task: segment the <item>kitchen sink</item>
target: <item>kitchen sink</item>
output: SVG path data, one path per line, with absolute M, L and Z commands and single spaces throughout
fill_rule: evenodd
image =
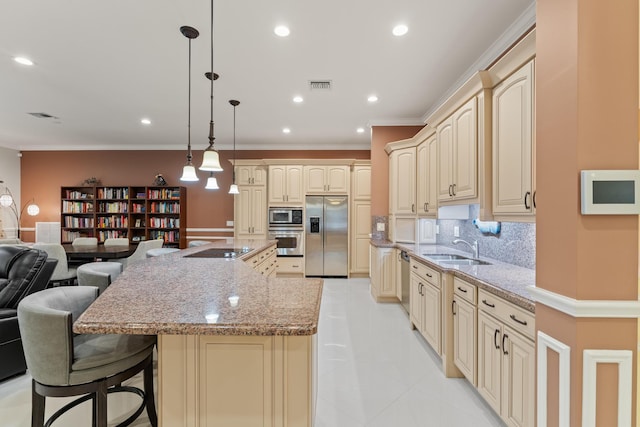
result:
M 423 256 L 437 261 L 448 260 L 467 260 L 470 259 L 464 256 L 453 254 L 422 254 Z
M 438 263 L 444 265 L 491 265 L 491 263 L 484 261 L 475 259 L 463 258 L 461 259 L 453 259 L 439 260 Z

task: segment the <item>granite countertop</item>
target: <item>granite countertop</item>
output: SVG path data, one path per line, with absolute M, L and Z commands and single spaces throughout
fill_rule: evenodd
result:
M 242 261 L 274 244 L 275 240 L 254 240 L 226 239 L 212 243 L 152 258 L 130 265 L 76 321 L 73 330 L 77 333 L 155 334 L 202 335 L 312 335 L 317 332 L 323 280 L 319 279 L 304 279 L 266 278 Z M 190 254 L 213 248 L 237 248 L 248 247 L 254 249 L 236 259 L 184 257 Z
M 477 286 L 479 289 L 483 289 L 503 298 L 528 311 L 535 312 L 535 303 L 527 288 L 535 285 L 535 270 L 529 269 L 506 263 L 493 259 L 481 256 L 480 259 L 491 263 L 491 265 L 475 265 L 471 266 L 457 265 L 443 265 L 424 256 L 424 254 L 457 254 L 472 258 L 470 252 L 457 250 L 446 246 L 431 244 L 417 245 L 401 243 L 394 243 L 387 240 L 376 240 L 372 239 L 371 244 L 377 247 L 392 247 L 406 250 L 410 256 L 441 272 L 450 273 Z

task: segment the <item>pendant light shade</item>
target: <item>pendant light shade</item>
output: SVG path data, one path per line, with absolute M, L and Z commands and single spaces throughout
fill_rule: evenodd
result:
M 229 194 L 239 194 L 239 189 L 237 185 L 235 184 L 230 185 Z
M 192 163 L 192 156 L 190 140 L 191 104 L 191 40 L 198 37 L 199 33 L 195 28 L 187 26 L 182 26 L 180 29 L 181 33 L 189 40 L 189 63 L 188 70 L 189 68 L 188 89 L 188 141 L 187 162 L 183 169 L 183 173 L 179 180 L 189 182 L 198 181 L 199 179 L 196 174 L 196 170 Z
M 218 182 L 217 184 L 217 179 L 211 174 L 212 175 L 208 178 L 207 183 L 205 187 L 205 189 L 214 190 L 219 189 Z
M 205 171 L 216 172 L 223 171 L 220 162 L 217 150 L 215 150 L 214 145 L 215 138 L 214 133 L 213 108 L 214 104 L 213 87 L 214 82 L 219 76 L 213 72 L 213 55 L 214 33 L 214 21 L 213 0 L 211 0 L 211 28 L 210 65 L 211 67 L 210 72 L 205 74 L 210 81 L 210 109 L 211 117 L 210 115 L 209 140 L 209 146 L 204 152 L 202 165 L 198 169 Z

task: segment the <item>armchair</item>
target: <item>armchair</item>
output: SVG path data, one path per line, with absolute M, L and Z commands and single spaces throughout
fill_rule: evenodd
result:
M 0 247 L 0 361 L 0 381 L 12 376 L 25 372 L 26 364 L 18 325 L 17 310 L 18 304 L 26 295 L 45 289 L 58 261 L 47 257 L 46 252 L 26 247 L 5 245 Z

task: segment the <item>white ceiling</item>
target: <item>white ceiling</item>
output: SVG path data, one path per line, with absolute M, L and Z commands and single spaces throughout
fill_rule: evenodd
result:
M 535 0 L 242 0 L 214 0 L 214 71 L 222 76 L 214 84 L 216 148 L 227 149 L 232 147 L 233 111 L 227 100 L 237 98 L 237 149 L 370 149 L 370 125 L 424 124 L 424 117 L 475 70 L 483 68 L 535 21 Z M 0 11 L 0 146 L 24 150 L 85 149 L 183 149 L 187 142 L 188 41 L 178 30 L 183 24 L 198 28 L 201 36 L 192 41 L 192 112 L 191 139 L 194 150 L 206 148 L 210 110 L 209 81 L 202 74 L 210 68 L 210 0 L 2 0 Z M 334 87 L 328 92 L 309 91 L 308 80 L 331 79 Z M 399 22 L 408 25 L 410 31 L 403 37 L 392 36 L 391 28 Z M 272 30 L 279 23 L 291 27 L 289 38 L 278 38 Z M 31 67 L 20 66 L 11 59 L 19 55 L 29 56 L 37 65 Z M 39 119 L 26 113 L 45 112 L 57 118 Z M 371 93 L 380 97 L 376 105 L 366 102 Z M 149 127 L 140 124 L 141 117 L 149 117 L 153 123 Z M 303 104 L 292 103 L 294 94 L 304 96 Z M 365 134 L 356 134 L 356 127 L 366 127 Z M 281 133 L 284 126 L 292 128 L 289 135 Z

